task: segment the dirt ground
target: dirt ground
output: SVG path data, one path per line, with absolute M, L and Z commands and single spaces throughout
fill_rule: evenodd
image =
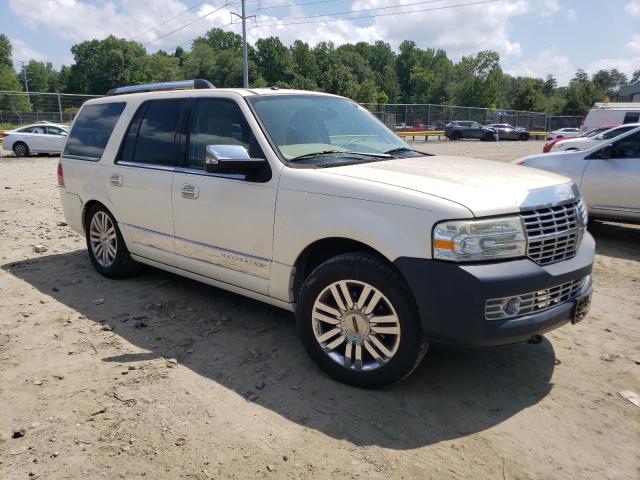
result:
M 152 268 L 134 279 L 111 281 L 96 274 L 87 257 L 83 239 L 65 226 L 57 195 L 54 158 L 0 158 L 0 479 L 184 478 L 535 479 L 636 479 L 640 477 L 640 409 L 619 395 L 620 390 L 640 391 L 640 228 L 615 224 L 595 224 L 591 230 L 598 243 L 592 310 L 582 323 L 550 332 L 542 343 L 485 351 L 432 349 L 416 372 L 404 383 L 384 391 L 363 391 L 336 383 L 314 368 L 296 338 L 292 314 Z M 488 144 L 429 142 L 425 151 L 497 158 L 505 161 L 541 150 L 542 142 Z

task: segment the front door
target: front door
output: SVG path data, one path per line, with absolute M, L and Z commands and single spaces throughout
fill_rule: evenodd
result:
M 601 159 L 595 158 L 589 160 L 582 179 L 581 188 L 589 208 L 594 214 L 622 220 L 636 218 L 640 215 L 640 131 L 614 142 L 612 146 L 610 157 Z
M 226 174 L 211 174 L 203 171 L 206 145 L 241 145 L 247 148 L 252 158 L 265 158 L 238 103 L 231 98 L 201 98 L 195 103 L 192 113 L 183 167 L 176 169 L 172 190 L 175 243 L 178 267 L 226 283 L 264 294 L 268 293 L 272 252 L 272 242 L 276 195 L 276 179 L 271 177 L 269 167 L 257 177 Z
M 175 266 L 174 230 L 172 217 L 171 190 L 178 149 L 178 130 L 183 112 L 189 99 L 179 98 L 147 101 L 140 106 L 133 118 L 116 162 L 109 169 L 107 180 L 107 189 L 109 198 L 116 208 L 116 215 L 121 229 L 126 236 L 129 249 L 133 254 L 165 264 Z

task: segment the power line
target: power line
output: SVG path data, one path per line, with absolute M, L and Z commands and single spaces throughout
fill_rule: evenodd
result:
M 329 3 L 335 2 L 341 0 L 317 0 L 313 1 L 304 3 L 294 2 L 286 4 L 268 6 L 264 7 L 259 7 L 251 13 L 256 13 L 260 11 L 275 9 L 284 8 L 294 6 L 298 6 L 302 7 L 310 5 Z
M 158 41 L 167 37 L 207 17 L 217 12 L 228 5 L 228 3 L 226 3 L 206 14 L 201 16 L 196 19 L 173 30 L 169 32 L 164 35 L 141 45 L 145 46 Z
M 141 36 L 154 30 L 159 27 L 164 25 L 177 18 L 207 2 L 204 0 L 197 3 L 189 8 L 174 16 L 164 21 L 145 31 L 130 38 L 131 41 Z
M 447 0 L 423 0 L 421 1 L 398 5 L 392 5 L 388 6 L 380 7 L 369 8 L 361 10 L 354 10 L 339 12 L 309 15 L 307 16 L 291 17 L 284 19 L 285 21 L 298 19 L 317 18 L 328 16 L 344 15 L 349 14 L 357 14 L 362 12 L 366 12 L 384 10 L 388 9 L 401 8 L 411 6 L 426 4 L 439 3 Z M 262 22 L 270 22 L 270 20 L 262 20 Z
M 268 26 L 277 26 L 296 25 L 329 22 L 333 22 L 343 20 L 353 20 L 406 14 L 430 11 L 444 10 L 469 6 L 493 3 L 498 2 L 502 0 L 485 0 L 475 2 L 422 9 L 418 9 L 400 12 L 382 13 L 334 18 L 297 22 L 289 22 L 290 19 L 272 21 L 264 20 L 271 23 L 263 23 L 250 28 L 256 28 Z M 407 6 L 416 5 L 414 4 L 407 4 L 393 7 L 379 7 L 375 9 L 370 9 L 358 11 L 340 12 L 302 17 L 294 17 L 298 19 L 313 18 L 330 16 L 335 15 L 355 15 L 361 12 L 392 8 L 401 8 Z M 424 3 L 432 3 L 436 1 L 444 1 L 442 0 L 427 0 L 429 1 L 415 3 L 417 4 Z

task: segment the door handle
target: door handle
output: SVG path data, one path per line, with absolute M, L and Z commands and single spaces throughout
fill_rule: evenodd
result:
M 118 187 L 122 186 L 123 180 L 122 175 L 115 173 L 111 175 L 109 181 L 112 186 L 114 186 Z
M 199 195 L 199 191 L 198 187 L 195 186 L 190 184 L 186 184 L 182 186 L 181 195 L 183 198 L 192 199 L 197 199 Z

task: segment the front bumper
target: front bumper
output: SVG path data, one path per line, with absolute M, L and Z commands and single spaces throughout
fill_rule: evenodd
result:
M 421 319 L 424 334 L 429 340 L 471 346 L 487 347 L 520 343 L 561 326 L 571 320 L 575 300 L 570 300 L 543 311 L 510 319 L 488 321 L 485 317 L 485 306 L 487 299 L 513 296 L 546 289 L 571 281 L 588 277 L 577 297 L 590 293 L 592 288 L 590 276 L 595 255 L 595 243 L 590 233 L 585 233 L 580 248 L 573 258 L 554 264 L 541 266 L 528 259 L 521 259 L 488 264 L 459 264 L 435 260 L 401 257 L 394 262 L 409 284 L 417 304 Z

